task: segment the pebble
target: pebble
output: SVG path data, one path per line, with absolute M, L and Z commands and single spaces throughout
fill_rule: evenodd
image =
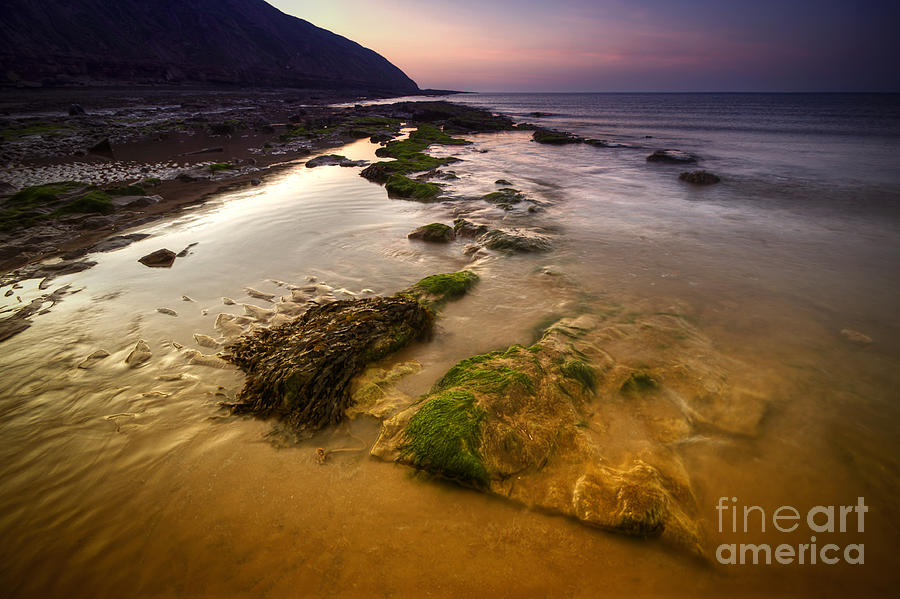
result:
M 194 332 L 193 336 L 197 344 L 203 347 L 214 348 L 218 347 L 219 343 L 211 337 L 203 334 L 195 333 Z
M 124 362 L 133 368 L 149 360 L 152 356 L 151 350 L 148 344 L 143 340 L 139 340 L 130 354 L 126 358 Z
M 251 297 L 262 300 L 271 302 L 275 302 L 276 295 L 274 294 L 264 292 L 251 288 L 247 287 L 243 290 Z
M 848 340 L 859 345 L 868 345 L 873 342 L 872 338 L 860 332 L 846 328 L 840 331 L 840 334 Z
M 159 307 L 161 308 L 157 308 L 157 312 L 167 315 L 171 316 L 176 317 L 178 316 L 177 312 L 169 308 L 163 307 Z
M 189 302 L 193 302 L 196 300 L 194 300 L 188 296 L 184 295 L 182 297 L 182 301 Z
M 236 304 L 235 300 L 232 299 L 227 297 L 222 297 L 222 300 L 223 304 L 228 305 L 234 305 Z

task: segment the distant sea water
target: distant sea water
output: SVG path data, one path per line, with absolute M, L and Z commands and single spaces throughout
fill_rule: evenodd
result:
M 659 93 L 478 93 L 454 95 L 449 100 L 492 109 L 524 121 L 646 149 L 672 148 L 689 152 L 700 157 L 700 167 L 752 185 L 790 186 L 790 199 L 845 208 L 885 211 L 900 215 L 900 94 Z M 815 186 L 805 190 L 816 196 L 804 197 L 795 186 L 806 183 Z

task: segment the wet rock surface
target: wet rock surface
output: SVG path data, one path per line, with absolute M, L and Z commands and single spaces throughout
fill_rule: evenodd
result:
M 434 318 L 434 311 L 445 302 L 462 296 L 477 280 L 477 275 L 465 272 L 430 276 L 394 296 L 339 300 L 311 308 L 298 318 L 270 328 L 254 332 L 227 345 L 225 358 L 246 372 L 246 384 L 230 408 L 236 413 L 275 418 L 298 430 L 314 430 L 340 421 L 351 403 L 350 383 L 368 365 L 429 334 Z
M 687 467 L 675 449 L 677 444 L 698 433 L 720 435 L 757 435 L 768 401 L 768 395 L 742 381 L 742 365 L 716 353 L 710 341 L 679 316 L 654 314 L 632 320 L 587 315 L 561 320 L 550 327 L 533 347 L 520 346 L 468 358 L 450 369 L 421 400 L 383 423 L 382 432 L 371 452 L 376 457 L 397 461 L 448 479 L 528 505 L 576 518 L 589 525 L 627 535 L 661 538 L 692 553 L 703 554 L 704 537 Z M 613 356 L 631 356 L 624 362 Z
M 649 162 L 675 164 L 681 164 L 694 163 L 698 160 L 695 156 L 678 150 L 656 150 L 645 159 Z
M 176 258 L 176 253 L 169 249 L 163 248 L 141 257 L 138 261 L 146 266 L 150 267 L 167 268 L 172 266 Z
M 440 223 L 433 223 L 419 227 L 406 236 L 410 239 L 420 240 L 428 242 L 445 243 L 452 241 L 456 235 L 453 228 L 447 225 Z

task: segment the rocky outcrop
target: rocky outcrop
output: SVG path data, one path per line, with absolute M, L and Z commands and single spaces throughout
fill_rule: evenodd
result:
M 29 82 L 59 84 L 92 82 L 161 83 L 195 82 L 221 84 L 278 85 L 313 88 L 341 88 L 403 92 L 419 90 L 414 82 L 385 58 L 359 44 L 280 11 L 262 0 L 158 0 L 151 2 L 136 0 L 118 0 L 112 5 L 102 0 L 48 0 L 38 3 L 27 0 L 9 0 L 4 3 L 0 31 L 0 83 Z
M 452 241 L 455 237 L 455 233 L 453 228 L 447 225 L 440 223 L 432 223 L 418 228 L 408 234 L 408 238 L 418 240 L 429 242 L 433 242 L 446 243 Z
M 340 421 L 351 402 L 350 386 L 352 379 L 370 363 L 380 359 L 429 334 L 436 310 L 445 302 L 462 296 L 477 280 L 475 273 L 463 272 L 429 276 L 394 296 L 336 301 L 309 309 L 299 318 L 279 326 L 256 331 L 226 346 L 226 359 L 235 364 L 246 373 L 246 382 L 235 403 L 230 406 L 234 412 L 276 418 L 299 430 L 314 430 Z
M 691 552 L 702 553 L 704 536 L 686 465 L 673 448 L 699 430 L 708 435 L 756 435 L 767 404 L 766 396 L 739 381 L 740 365 L 716 353 L 710 341 L 679 316 L 656 314 L 615 322 L 588 316 L 558 321 L 531 347 L 518 346 L 465 359 L 449 370 L 420 401 L 384 422 L 380 436 L 371 452 L 374 456 L 399 462 L 531 506 L 577 518 L 585 524 L 628 535 L 662 538 Z M 622 362 L 613 356 L 630 356 Z
M 697 161 L 696 157 L 688 153 L 677 150 L 656 150 L 645 159 L 649 162 L 661 163 L 680 164 L 693 163 Z

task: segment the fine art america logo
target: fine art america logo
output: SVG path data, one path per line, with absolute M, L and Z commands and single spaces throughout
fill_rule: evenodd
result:
M 720 497 L 715 509 L 718 513 L 718 533 L 765 533 L 773 531 L 784 533 L 805 532 L 804 525 L 810 532 L 809 542 L 795 545 L 784 543 L 775 545 L 746 543 L 720 544 L 715 553 L 719 563 L 730 565 L 761 564 L 782 564 L 813 565 L 819 563 L 833 565 L 842 561 L 849 564 L 864 564 L 864 545 L 860 543 L 839 544 L 818 542 L 815 534 L 838 533 L 848 533 L 846 540 L 852 540 L 853 533 L 864 533 L 864 518 L 868 510 L 863 497 L 858 497 L 856 505 L 814 506 L 804 513 L 792 506 L 780 506 L 768 514 L 761 506 L 739 506 L 737 497 Z M 771 523 L 772 528 L 767 531 L 767 523 Z

